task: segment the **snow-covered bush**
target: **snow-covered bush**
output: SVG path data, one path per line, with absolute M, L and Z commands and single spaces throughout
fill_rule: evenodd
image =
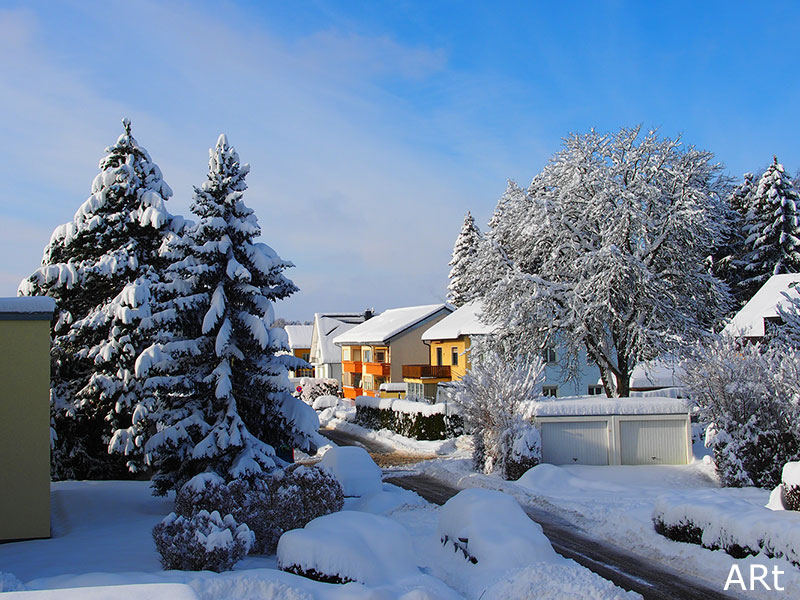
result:
M 323 469 L 311 466 L 293 465 L 284 470 L 269 475 L 260 474 L 245 478 L 238 478 L 226 483 L 223 479 L 215 474 L 205 473 L 198 475 L 184 485 L 176 496 L 175 507 L 179 514 L 189 517 L 202 510 L 229 513 L 239 522 L 246 524 L 256 535 L 251 549 L 253 553 L 273 553 L 280 537 L 285 531 L 303 526 L 315 518 L 341 509 L 343 505 L 343 494 L 342 487 L 333 475 Z
M 432 404 L 404 399 L 380 398 L 362 396 L 355 399 L 356 411 L 355 422 L 364 427 L 376 430 L 385 429 L 419 440 L 439 440 L 457 436 L 461 434 L 463 426 L 460 416 L 445 403 Z
M 718 490 L 683 490 L 679 493 L 672 493 L 659 497 L 656 501 L 652 518 L 656 532 L 673 540 L 697 544 L 712 550 L 721 549 L 735 558 L 740 558 L 761 553 L 768 557 L 782 557 L 800 567 L 800 518 L 792 512 L 772 510 L 752 504 L 744 500 L 720 494 Z
M 784 507 L 788 510 L 796 511 L 800 511 L 800 462 L 790 462 L 783 466 L 782 477 L 783 492 L 782 497 Z
M 474 355 L 472 367 L 461 380 L 455 383 L 455 402 L 459 405 L 465 428 L 475 437 L 473 460 L 476 468 L 487 473 L 497 471 L 505 478 L 517 478 L 522 474 L 518 470 L 525 464 L 536 465 L 540 456 L 540 443 L 530 424 L 523 419 L 522 410 L 525 403 L 540 397 L 544 366 L 540 356 L 533 358 L 518 356 L 515 361 L 509 360 L 496 351 L 488 349 Z
M 321 396 L 326 396 L 343 397 L 337 381 L 332 379 L 326 379 L 324 380 L 311 380 L 306 384 L 302 386 L 302 391 L 300 397 L 307 405 L 312 405 L 317 398 Z
M 223 519 L 217 511 L 209 512 L 204 509 L 189 517 L 172 513 L 153 528 L 153 536 L 165 570 L 210 570 L 218 572 L 228 570 L 249 552 L 254 542 L 254 533 L 244 524 L 240 524 L 228 513 Z
M 14 574 L 0 571 L 0 592 L 5 592 L 22 591 L 25 589 L 23 584 Z
M 800 447 L 800 433 L 796 425 L 799 416 L 797 380 L 800 375 L 800 354 L 784 345 L 747 343 L 729 336 L 722 336 L 692 348 L 684 365 L 684 382 L 699 410 L 700 419 L 707 424 L 706 445 L 712 448 L 716 469 L 722 484 L 726 486 L 755 486 L 773 489 L 780 481 L 781 469 L 786 462 L 797 459 Z
M 342 486 L 344 494 L 349 497 L 366 496 L 380 491 L 382 474 L 381 470 L 363 448 L 352 446 L 350 447 L 333 447 L 324 454 L 319 465 L 329 470 Z

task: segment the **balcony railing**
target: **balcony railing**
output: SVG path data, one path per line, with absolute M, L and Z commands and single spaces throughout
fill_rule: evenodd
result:
M 451 371 L 450 366 L 418 365 L 403 365 L 402 370 L 402 374 L 403 378 L 414 379 L 423 379 L 427 378 L 442 379 L 451 379 Z
M 368 362 L 364 363 L 365 369 L 366 374 L 382 377 L 389 377 L 391 367 L 390 363 Z
M 363 389 L 359 387 L 353 387 L 344 385 L 342 389 L 344 397 L 347 398 L 352 399 L 357 397 L 363 395 Z
M 342 368 L 343 372 L 352 373 L 362 373 L 362 362 L 358 361 L 342 361 Z

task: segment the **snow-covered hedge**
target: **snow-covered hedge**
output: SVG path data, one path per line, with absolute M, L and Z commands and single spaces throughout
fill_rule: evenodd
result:
M 439 440 L 460 435 L 463 429 L 463 422 L 460 415 L 454 411 L 454 406 L 443 403 L 434 404 L 398 399 L 361 396 L 356 399 L 356 423 L 371 429 L 388 429 L 402 435 L 420 440 Z
M 314 518 L 342 509 L 344 499 L 342 487 L 333 475 L 325 469 L 300 465 L 292 465 L 284 471 L 235 479 L 226 483 L 218 475 L 211 473 L 200 474 L 183 486 L 176 496 L 175 507 L 179 514 L 189 517 L 202 510 L 209 511 L 218 510 L 224 514 L 230 513 L 239 522 L 247 524 L 256 536 L 251 549 L 253 553 L 274 553 L 279 537 L 286 531 L 303 526 Z
M 250 551 L 255 539 L 253 532 L 244 524 L 237 523 L 233 516 L 228 513 L 223 519 L 217 511 L 201 510 L 190 517 L 170 513 L 163 521 L 154 527 L 153 536 L 165 570 L 211 570 L 217 572 L 229 570 Z
M 800 511 L 800 462 L 789 462 L 783 467 L 782 474 L 782 501 L 785 509 L 793 511 Z
M 657 533 L 674 540 L 696 544 L 713 550 L 720 549 L 737 558 L 762 553 L 769 557 L 782 557 L 800 568 L 800 516 L 790 511 L 774 511 L 738 499 L 722 496 L 715 489 L 686 493 L 665 495 L 657 499 L 652 517 Z

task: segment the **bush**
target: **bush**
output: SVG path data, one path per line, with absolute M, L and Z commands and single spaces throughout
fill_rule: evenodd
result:
M 463 421 L 458 414 L 446 414 L 446 405 L 421 403 L 404 400 L 382 399 L 363 397 L 356 400 L 356 414 L 355 423 L 374 430 L 386 429 L 417 440 L 440 440 L 457 436 L 463 432 Z
M 800 511 L 800 463 L 796 462 L 790 462 L 783 466 L 782 475 L 782 494 L 781 498 L 785 510 Z
M 229 513 L 222 519 L 217 511 L 209 512 L 204 509 L 189 517 L 172 513 L 153 528 L 153 536 L 165 570 L 211 570 L 217 572 L 228 570 L 249 552 L 254 542 L 254 533 L 244 524 L 239 524 Z
M 501 439 L 502 461 L 498 466 L 504 479 L 509 480 L 517 480 L 529 469 L 538 465 L 541 460 L 541 439 L 538 429 L 531 424 L 520 419 L 505 431 Z
M 340 484 L 330 473 L 317 467 L 298 465 L 291 465 L 285 470 L 267 474 L 263 473 L 225 483 L 217 474 L 204 473 L 190 480 L 177 494 L 175 504 L 177 513 L 189 517 L 201 510 L 209 511 L 214 510 L 229 512 L 239 522 L 244 523 L 255 533 L 255 541 L 251 549 L 252 553 L 267 554 L 274 553 L 279 538 L 285 531 L 301 527 L 318 516 L 341 510 L 343 503 L 343 492 Z
M 304 385 L 300 397 L 307 404 L 312 405 L 315 399 L 321 396 L 329 395 L 341 398 L 342 393 L 336 380 L 331 379 L 327 380 L 313 380 Z
M 721 336 L 703 345 L 694 348 L 685 362 L 683 380 L 699 410 L 701 420 L 709 424 L 706 433 L 706 445 L 712 449 L 716 470 L 722 484 L 731 487 L 754 486 L 771 489 L 780 483 L 782 465 L 797 458 L 800 452 L 800 434 L 796 426 L 798 417 L 797 382 L 800 377 L 800 356 L 797 351 L 777 342 L 770 344 L 746 343 L 729 336 Z

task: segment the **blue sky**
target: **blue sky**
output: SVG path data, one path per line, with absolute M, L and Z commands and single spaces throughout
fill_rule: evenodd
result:
M 765 166 L 775 153 L 792 174 L 800 168 L 800 85 L 797 38 L 800 4 L 775 2 L 766 10 L 755 3 L 671 2 L 470 3 L 458 2 L 80 2 L 5 2 L 0 9 L 0 225 L 0 295 L 14 295 L 18 281 L 36 268 L 53 227 L 69 220 L 87 195 L 104 149 L 119 136 L 123 115 L 132 118 L 134 135 L 159 164 L 175 194 L 170 211 L 187 215 L 192 189 L 205 178 L 208 149 L 223 131 L 251 168 L 246 202 L 255 209 L 264 231 L 263 240 L 297 265 L 288 273 L 302 290 L 276 308 L 279 316 L 309 320 L 315 311 L 378 309 L 440 301 L 444 297 L 450 252 L 465 212 L 470 209 L 483 226 L 509 178 L 525 185 L 542 167 L 568 133 L 643 124 L 713 152 L 733 176 Z

